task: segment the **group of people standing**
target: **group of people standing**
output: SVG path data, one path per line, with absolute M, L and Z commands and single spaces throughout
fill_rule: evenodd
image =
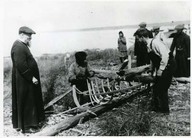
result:
M 190 37 L 185 33 L 182 31 L 185 29 L 184 24 L 180 24 L 175 27 L 174 29 L 169 31 L 170 36 L 165 36 L 163 30 L 160 30 L 160 26 L 154 26 L 152 30 L 150 31 L 146 28 L 147 24 L 143 22 L 139 24 L 140 28 L 136 30 L 136 31 L 133 36 L 135 37 L 134 50 L 134 54 L 136 57 L 136 66 L 138 67 L 143 65 L 150 64 L 151 59 L 150 58 L 149 49 L 153 48 L 151 46 L 154 39 L 159 39 L 159 43 L 160 42 L 167 47 L 167 50 L 173 54 L 177 63 L 177 68 L 175 73 L 174 74 L 175 77 L 189 77 L 190 75 Z M 122 31 L 120 31 L 119 34 L 118 43 L 118 47 L 119 55 L 121 63 L 128 62 L 128 51 L 126 43 L 126 39 Z M 149 38 L 148 43 L 144 41 L 141 41 L 141 32 L 142 32 L 144 31 L 148 32 L 148 36 Z M 168 46 L 164 39 L 168 39 L 169 38 L 173 38 L 173 40 L 171 46 Z M 124 69 L 126 64 L 121 64 L 124 65 L 120 67 L 120 70 Z
M 169 113 L 168 98 L 168 89 L 171 83 L 172 77 L 174 75 L 178 77 L 184 76 L 186 77 L 190 76 L 190 40 L 189 36 L 183 33 L 184 25 L 179 25 L 175 27 L 176 33 L 172 35 L 173 39 L 173 42 L 170 49 L 165 45 L 160 35 L 160 27 L 154 27 L 152 31 L 155 35 L 153 37 L 152 32 L 146 29 L 146 23 L 141 23 L 139 29 L 134 33 L 135 39 L 135 54 L 137 57 L 137 66 L 141 66 L 152 62 L 153 70 L 156 74 L 156 78 L 154 87 L 153 92 L 153 102 L 154 108 L 153 110 L 158 112 Z M 41 87 L 39 72 L 38 66 L 34 58 L 29 49 L 31 40 L 32 39 L 32 35 L 37 33 L 28 27 L 24 26 L 19 28 L 19 39 L 15 41 L 12 47 L 11 52 L 11 57 L 13 65 L 12 74 L 12 118 L 13 128 L 24 133 L 31 133 L 36 131 L 41 125 L 45 118 L 43 101 Z M 86 59 L 87 55 L 84 51 L 80 51 L 75 53 L 75 57 L 76 61 L 70 66 L 69 71 L 69 82 L 74 85 L 81 91 L 87 91 L 87 84 L 86 79 L 89 77 L 94 76 L 94 72 L 89 67 Z M 127 66 L 128 62 L 128 55 L 125 36 L 121 30 L 119 33 L 118 45 L 118 49 L 120 54 L 120 60 L 122 64 L 119 70 L 123 70 Z M 79 100 L 81 104 L 85 103 L 87 99 L 84 95 L 78 95 Z M 173 55 L 175 48 L 176 50 L 175 60 Z M 151 42 L 149 38 L 153 38 Z M 176 68 L 175 75 L 173 73 Z M 176 65 L 174 61 L 176 60 Z
M 168 96 L 168 89 L 170 86 L 173 76 L 178 77 L 190 77 L 190 37 L 182 31 L 185 29 L 184 24 L 177 25 L 172 32 L 169 38 L 173 37 L 173 41 L 171 47 L 167 46 L 164 39 L 163 34 L 160 29 L 160 26 L 154 26 L 152 30 L 150 31 L 146 28 L 147 24 L 143 22 L 139 24 L 140 28 L 134 33 L 135 39 L 134 49 L 134 53 L 136 57 L 136 62 L 137 66 L 140 66 L 152 63 L 152 74 L 155 78 L 155 83 L 153 89 L 152 110 L 156 112 L 169 113 Z M 119 35 L 118 44 L 118 49 L 120 53 L 127 53 L 125 51 L 120 48 L 126 49 L 126 44 L 121 40 L 127 41 L 123 35 Z M 125 63 L 123 63 L 120 69 L 120 71 L 125 67 Z M 128 56 L 125 54 L 124 59 L 127 59 Z M 122 54 L 120 54 L 120 61 L 122 58 Z M 122 75 L 118 71 L 117 74 Z M 129 61 L 123 60 L 127 63 Z

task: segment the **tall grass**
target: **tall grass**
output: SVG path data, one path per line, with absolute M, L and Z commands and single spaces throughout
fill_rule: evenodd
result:
M 102 135 L 105 136 L 145 136 L 149 134 L 148 131 L 149 133 L 151 122 L 151 116 L 149 111 L 150 103 L 148 99 L 149 99 L 149 95 L 145 96 L 138 97 L 133 101 L 131 101 L 131 103 L 128 102 L 120 108 L 113 110 L 113 112 L 104 113 L 104 115 L 100 118 L 100 122 L 96 125 L 103 131 Z M 145 106 L 142 105 L 144 104 Z
M 75 61 L 74 54 L 73 52 L 67 64 L 64 62 L 64 58 L 65 54 L 54 54 L 56 55 L 45 54 L 40 57 L 37 57 L 36 60 L 39 68 L 41 83 L 44 102 L 44 104 L 46 104 L 52 100 L 52 99 L 61 94 L 67 91 L 71 87 L 68 81 L 68 69 L 71 64 L 71 63 Z M 88 56 L 88 60 L 89 64 L 93 67 L 103 67 L 110 66 L 109 63 L 113 62 L 119 64 L 118 51 L 115 49 L 107 49 L 103 50 L 91 49 L 92 50 L 89 49 L 85 50 Z M 11 98 L 11 71 L 12 65 L 11 60 L 12 59 L 8 58 L 4 60 L 4 95 L 9 95 L 8 98 Z M 72 96 L 69 94 L 56 104 L 55 108 L 55 110 L 58 110 L 61 106 L 61 110 L 65 110 L 69 108 L 74 106 L 73 99 L 72 101 Z

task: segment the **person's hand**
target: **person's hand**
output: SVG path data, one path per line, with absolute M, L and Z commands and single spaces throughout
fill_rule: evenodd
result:
M 70 83 L 75 84 L 76 82 L 76 76 L 74 75 L 70 77 L 69 80 Z
M 38 80 L 34 77 L 32 79 L 33 84 L 37 84 L 36 85 L 38 84 Z
M 190 60 L 190 57 L 188 57 L 187 60 Z
M 159 69 L 157 72 L 157 76 L 162 76 L 162 73 L 163 71 Z
M 92 77 L 95 75 L 95 71 L 90 71 L 89 73 L 91 78 Z

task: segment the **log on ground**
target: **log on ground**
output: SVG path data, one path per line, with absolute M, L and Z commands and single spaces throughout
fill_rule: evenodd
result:
M 190 78 L 184 77 L 177 77 L 179 78 L 174 78 L 175 80 L 181 83 L 190 83 Z
M 125 71 L 124 76 L 130 78 L 134 77 L 136 75 L 140 74 L 149 70 L 151 66 L 152 65 L 146 65 L 138 67 L 134 68 L 128 69 L 123 70 Z M 116 73 L 118 71 L 110 70 L 102 70 L 94 69 L 94 70 L 96 73 L 98 77 L 103 78 L 115 79 L 119 77 Z

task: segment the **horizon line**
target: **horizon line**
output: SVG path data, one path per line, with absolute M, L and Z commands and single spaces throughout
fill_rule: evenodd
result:
M 119 26 L 112 26 L 96 27 L 90 28 L 74 29 L 65 29 L 61 30 L 49 31 L 42 31 L 45 32 L 79 32 L 90 31 L 94 31 L 109 30 L 114 30 L 123 29 L 134 28 L 138 28 L 138 25 L 121 25 Z M 185 20 L 181 21 L 173 21 L 167 22 L 155 23 L 151 23 L 147 24 L 147 27 L 160 26 L 171 26 L 181 24 L 190 24 L 190 20 Z

